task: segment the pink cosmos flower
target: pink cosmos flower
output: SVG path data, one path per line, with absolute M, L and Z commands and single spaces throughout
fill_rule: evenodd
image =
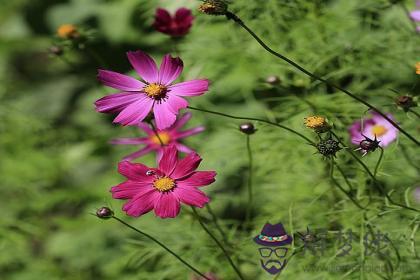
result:
M 194 18 L 190 10 L 186 8 L 179 8 L 173 17 L 170 14 L 166 9 L 159 8 L 156 10 L 155 19 L 153 25 L 156 30 L 174 37 L 178 37 L 183 36 L 188 33 L 192 25 Z
M 113 198 L 130 200 L 122 208 L 129 216 L 138 217 L 154 209 L 155 214 L 162 218 L 174 218 L 179 214 L 181 203 L 202 208 L 209 200 L 205 193 L 197 188 L 208 185 L 215 181 L 216 171 L 195 171 L 201 162 L 201 158 L 195 153 L 191 153 L 181 160 L 178 159 L 178 153 L 177 149 L 173 144 L 164 148 L 162 159 L 159 162 L 158 168 L 151 168 L 139 163 L 132 163 L 125 161 L 119 163 L 118 171 L 127 178 L 127 181 L 113 187 L 111 190 Z
M 163 130 L 157 130 L 157 136 L 153 129 L 146 123 L 139 123 L 138 127 L 146 133 L 148 137 L 132 138 L 120 138 L 111 140 L 111 144 L 124 145 L 135 145 L 144 144 L 145 147 L 123 158 L 123 160 L 132 160 L 142 156 L 152 151 L 157 151 L 157 159 L 160 160 L 163 152 L 163 146 L 174 144 L 178 151 L 186 153 L 191 153 L 193 150 L 179 142 L 179 140 L 199 133 L 206 129 L 202 126 L 193 128 L 183 131 L 179 131 L 188 121 L 192 115 L 191 113 L 186 113 L 173 124 L 170 128 Z
M 420 22 L 420 1 L 416 1 L 416 10 L 414 10 L 410 12 L 410 16 L 413 21 Z
M 353 144 L 359 145 L 361 141 L 365 139 L 366 137 L 372 140 L 376 138 L 379 142 L 379 146 L 384 147 L 388 146 L 392 142 L 396 140 L 398 134 L 398 130 L 393 126 L 385 119 L 377 113 L 373 112 L 371 118 L 363 120 L 363 130 L 362 127 L 362 123 L 358 120 L 349 127 L 349 133 Z M 394 120 L 393 116 L 390 114 L 386 114 L 390 119 Z
M 118 113 L 117 117 L 114 119 L 114 123 L 119 123 L 123 125 L 137 125 L 148 115 L 150 111 L 153 111 L 157 127 L 161 130 L 169 127 L 174 123 L 179 110 L 188 106 L 188 102 L 180 96 L 196 96 L 204 94 L 208 90 L 209 82 L 205 79 L 199 79 L 173 84 L 183 70 L 183 62 L 179 57 L 173 58 L 168 54 L 164 56 L 159 70 L 154 60 L 148 55 L 141 51 L 127 52 L 127 57 L 131 64 L 144 82 L 133 78 L 129 76 L 106 70 L 99 70 L 98 75 L 98 79 L 105 85 L 120 90 L 121 92 L 103 97 L 95 102 L 97 112 L 105 113 Z

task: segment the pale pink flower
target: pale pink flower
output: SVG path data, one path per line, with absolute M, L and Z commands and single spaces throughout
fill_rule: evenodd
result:
M 172 144 L 176 146 L 177 150 L 181 152 L 188 153 L 194 152 L 192 149 L 180 143 L 181 139 L 197 134 L 205 130 L 204 126 L 200 126 L 186 130 L 181 131 L 182 127 L 188 122 L 192 115 L 191 113 L 186 113 L 175 122 L 172 126 L 167 129 L 154 131 L 148 124 L 142 122 L 138 124 L 138 127 L 148 135 L 146 137 L 130 138 L 120 138 L 111 140 L 111 144 L 124 145 L 145 145 L 144 147 L 137 151 L 124 157 L 123 160 L 132 160 L 142 156 L 152 151 L 156 151 L 158 160 L 160 160 L 162 156 L 164 146 Z

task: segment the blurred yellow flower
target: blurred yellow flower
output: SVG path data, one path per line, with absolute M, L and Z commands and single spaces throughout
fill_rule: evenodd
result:
M 309 128 L 313 129 L 317 132 L 324 132 L 329 130 L 330 129 L 330 125 L 329 125 L 324 117 L 320 116 L 310 116 L 306 118 L 305 119 L 305 126 Z
M 62 24 L 57 30 L 57 34 L 60 38 L 67 39 L 74 38 L 78 36 L 79 34 L 77 30 L 76 26 L 75 26 L 71 24 Z
M 416 65 L 416 74 L 420 75 L 420 62 L 417 62 Z

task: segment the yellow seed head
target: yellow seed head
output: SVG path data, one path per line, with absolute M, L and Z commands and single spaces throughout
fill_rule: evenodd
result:
M 153 83 L 148 85 L 144 88 L 144 92 L 150 97 L 156 99 L 160 99 L 165 97 L 167 92 L 167 88 L 165 86 L 155 83 Z
M 154 143 L 154 144 L 161 145 L 167 145 L 170 143 L 171 139 L 169 133 L 168 133 L 164 131 L 160 131 L 162 132 L 158 132 L 158 135 L 154 135 L 150 137 L 150 141 Z
M 313 129 L 317 132 L 324 132 L 329 130 L 330 129 L 330 125 L 329 125 L 324 117 L 318 116 L 311 116 L 306 118 L 305 119 L 305 126 L 309 128 Z
M 77 30 L 76 26 L 75 26 L 71 24 L 62 24 L 57 30 L 57 34 L 60 38 L 67 39 L 75 38 L 79 36 L 78 30 Z
M 226 3 L 220 0 L 206 0 L 199 6 L 198 10 L 203 13 L 211 15 L 225 15 L 228 7 Z

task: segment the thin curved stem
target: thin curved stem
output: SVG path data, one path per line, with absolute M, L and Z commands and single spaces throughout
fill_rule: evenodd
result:
M 390 203 L 396 206 L 398 206 L 405 209 L 417 212 L 420 212 L 420 210 L 415 208 L 409 207 L 394 201 L 384 189 L 380 182 L 378 182 L 376 178 L 363 161 L 349 149 L 345 149 L 345 151 L 351 155 L 363 168 L 366 171 L 373 181 L 375 188 L 383 195 L 387 198 Z M 331 133 L 341 145 L 345 146 L 345 145 L 341 139 L 332 131 L 331 132 Z
M 362 210 L 366 210 L 367 209 L 363 207 L 344 189 L 334 177 L 334 165 L 337 165 L 334 160 L 335 159 L 331 159 L 330 166 L 330 173 L 329 175 L 331 180 L 346 196 L 352 201 L 355 206 Z
M 175 257 L 186 266 L 193 271 L 205 279 L 210 280 L 207 276 L 191 265 L 170 249 L 168 247 L 152 236 L 136 228 L 125 222 L 117 217 L 113 216 L 112 218 L 129 228 L 142 235 L 148 238 L 159 245 L 160 246 Z
M 189 106 L 186 108 L 193 110 L 204 112 L 217 115 L 226 117 L 234 119 L 245 120 L 257 121 L 272 125 L 286 130 L 300 137 L 308 142 L 313 145 L 315 145 L 315 143 L 307 137 L 300 133 L 290 128 L 283 125 L 266 120 L 258 118 L 241 117 L 229 115 L 224 113 L 202 109 L 197 108 Z
M 201 226 L 211 238 L 218 246 L 222 251 L 228 261 L 238 276 L 241 280 L 244 280 L 244 278 L 239 270 L 232 260 L 227 251 L 217 238 L 216 238 L 206 226 L 202 220 L 202 219 L 194 207 L 191 207 L 194 214 Z
M 375 177 L 376 178 L 377 173 L 381 162 L 383 158 L 384 150 L 382 147 L 378 147 L 380 148 L 380 154 L 377 162 L 375 166 L 374 172 L 373 174 Z
M 394 121 L 385 114 L 383 113 L 377 108 L 366 101 L 347 90 L 307 70 L 306 69 L 290 59 L 272 49 L 267 45 L 236 15 L 231 12 L 227 12 L 226 17 L 234 21 L 249 33 L 266 51 L 275 56 L 283 60 L 299 70 L 308 76 L 340 91 L 344 93 L 350 97 L 366 106 L 380 115 L 396 128 L 402 133 L 419 146 L 420 146 L 420 142 L 402 128 Z
M 420 118 L 420 114 L 414 110 L 410 108 L 409 107 L 408 111 L 413 114 L 417 117 Z
M 250 142 L 250 135 L 247 135 L 246 142 L 248 157 L 249 162 L 248 169 L 248 202 L 246 212 L 246 218 L 245 220 L 247 225 L 249 223 L 251 215 L 253 208 L 253 190 L 252 181 L 253 171 L 252 173 L 253 165 L 253 159 Z
M 228 241 L 225 233 L 221 227 L 218 221 L 218 219 L 216 215 L 213 211 L 209 204 L 206 204 L 206 208 L 212 218 L 214 225 L 215 223 L 216 228 L 219 232 L 222 237 L 224 242 L 229 246 L 230 246 L 229 241 Z

